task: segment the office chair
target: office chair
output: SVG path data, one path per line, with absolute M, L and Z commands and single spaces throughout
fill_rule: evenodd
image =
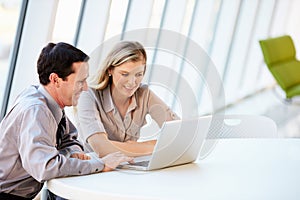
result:
M 273 120 L 268 117 L 259 115 L 215 115 L 212 120 L 205 142 L 202 147 L 201 151 L 198 157 L 199 159 L 203 159 L 207 157 L 213 150 L 219 139 L 224 139 L 237 138 L 241 139 L 258 138 L 278 138 L 277 125 Z
M 263 54 L 266 65 L 278 84 L 285 93 L 286 97 L 286 100 L 290 101 L 292 97 L 300 95 L 300 61 L 296 59 L 296 52 L 292 38 L 287 35 L 278 37 L 265 39 L 259 41 Z

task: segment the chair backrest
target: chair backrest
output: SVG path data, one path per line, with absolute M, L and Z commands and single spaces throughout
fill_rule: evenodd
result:
M 296 58 L 296 52 L 292 38 L 288 35 L 284 35 L 279 37 L 262 40 L 259 41 L 263 54 L 265 62 L 275 79 L 282 89 L 286 92 L 289 88 L 294 86 L 300 84 L 300 62 Z
M 254 115 L 228 115 L 220 116 L 216 115 L 213 119 L 207 136 L 208 139 L 229 138 L 277 138 L 278 136 L 277 131 L 277 127 L 274 121 L 266 116 Z
M 296 51 L 291 37 L 287 35 L 279 37 L 266 39 L 267 40 L 261 40 L 259 41 L 264 57 L 264 59 L 269 68 L 273 66 L 271 65 L 281 62 L 295 59 L 296 55 Z
M 199 159 L 203 159 L 210 154 L 213 150 L 219 139 L 234 138 L 278 138 L 277 126 L 275 122 L 271 119 L 265 116 L 257 115 L 219 115 L 214 116 L 210 126 L 210 128 L 207 134 L 207 138 L 203 146 L 199 155 Z

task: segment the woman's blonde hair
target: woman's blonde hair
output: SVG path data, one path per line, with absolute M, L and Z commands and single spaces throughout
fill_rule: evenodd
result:
M 98 70 L 98 72 L 90 82 L 90 87 L 101 90 L 105 89 L 111 82 L 112 81 L 110 76 L 109 75 L 109 70 L 122 64 L 126 62 L 137 62 L 142 60 L 147 61 L 147 57 L 146 52 L 144 48 L 139 42 L 131 41 L 121 41 L 113 47 Z

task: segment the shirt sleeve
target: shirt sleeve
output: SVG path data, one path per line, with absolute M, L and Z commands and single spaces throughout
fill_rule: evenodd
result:
M 51 112 L 41 106 L 34 105 L 27 109 L 24 113 L 18 120 L 19 128 L 20 132 L 18 140 L 18 144 L 19 152 L 23 167 L 32 177 L 41 182 L 54 178 L 63 176 L 89 174 L 103 170 L 104 165 L 102 160 L 97 158 L 90 160 L 82 160 L 74 158 L 69 158 L 59 153 L 55 146 L 57 124 Z
M 170 109 L 157 95 L 149 89 L 148 98 L 148 107 L 150 116 L 155 120 L 157 124 L 161 127 L 165 121 L 168 121 L 180 119 L 177 114 Z
M 82 136 L 84 141 L 87 142 L 87 139 L 93 134 L 101 132 L 106 133 L 104 126 L 100 117 L 99 111 L 97 107 L 97 101 L 99 101 L 95 96 L 95 95 L 91 89 L 89 91 L 83 92 L 82 92 L 78 102 L 77 109 L 77 127 L 78 125 L 80 131 L 80 135 Z

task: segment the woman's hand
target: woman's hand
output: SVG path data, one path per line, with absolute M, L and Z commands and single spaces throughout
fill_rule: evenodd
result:
M 144 141 L 143 143 L 155 146 L 156 145 L 156 141 L 158 140 L 150 140 L 148 141 Z
M 128 140 L 127 142 L 126 140 L 126 143 L 131 144 L 143 144 L 155 146 L 156 142 L 156 140 L 151 140 L 140 142 Z

